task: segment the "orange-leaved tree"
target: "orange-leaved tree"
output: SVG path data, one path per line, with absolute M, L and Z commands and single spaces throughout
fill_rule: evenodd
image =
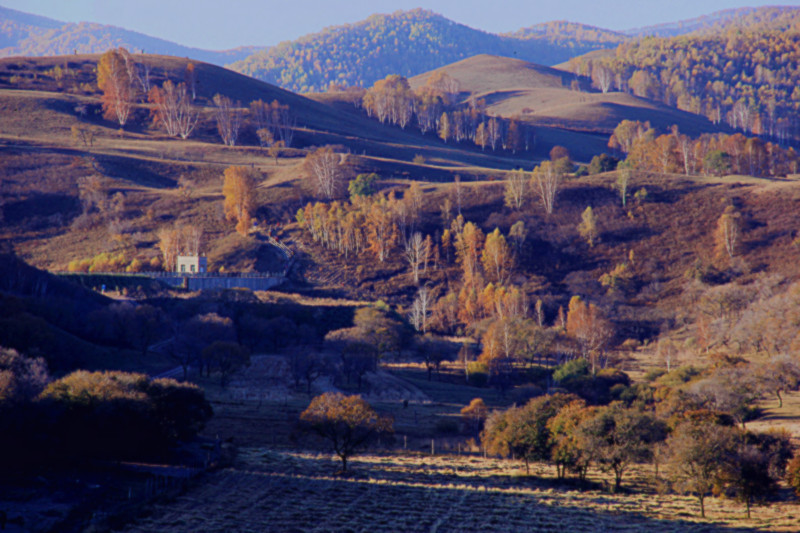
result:
M 224 210 L 226 218 L 230 221 L 236 221 L 236 231 L 243 235 L 247 235 L 252 219 L 252 215 L 256 206 L 256 178 L 253 171 L 243 166 L 230 166 L 224 172 L 223 194 L 224 198 Z
M 378 415 L 368 403 L 358 395 L 345 395 L 341 393 L 326 393 L 314 398 L 306 410 L 301 413 L 300 418 L 301 425 L 306 429 L 314 432 L 327 441 L 335 453 L 342 460 L 342 472 L 347 472 L 347 461 L 355 452 L 368 446 L 383 436 L 393 434 L 393 422 L 390 417 Z
M 108 51 L 101 56 L 97 68 L 97 86 L 103 93 L 101 99 L 105 118 L 111 120 L 116 119 L 121 127 L 125 125 L 133 108 L 136 97 L 136 88 L 134 84 L 134 76 L 133 59 L 130 53 L 122 47 Z

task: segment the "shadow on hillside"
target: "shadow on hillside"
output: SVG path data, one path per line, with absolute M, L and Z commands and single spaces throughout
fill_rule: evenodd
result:
M 592 205 L 595 208 L 600 205 L 611 203 L 618 203 L 618 193 L 606 187 L 589 185 L 576 186 L 578 187 L 566 188 L 559 192 L 558 203 L 565 203 L 575 205 L 581 208 Z
M 146 162 L 137 160 L 129 157 L 123 157 L 103 155 L 96 158 L 104 173 L 109 177 L 129 181 L 138 185 L 155 188 L 174 188 L 177 184 L 177 180 L 161 175 L 150 167 L 157 168 L 157 165 L 152 165 Z

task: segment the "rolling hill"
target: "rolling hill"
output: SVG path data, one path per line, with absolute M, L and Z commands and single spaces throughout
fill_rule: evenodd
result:
M 171 42 L 113 26 L 83 22 L 79 23 L 67 23 L 33 15 L 0 6 L 0 57 L 23 56 L 51 56 L 77 53 L 82 54 L 102 53 L 110 48 L 123 47 L 136 52 L 144 51 L 148 53 L 187 57 L 206 62 L 222 65 L 234 62 L 255 52 L 258 47 L 246 46 L 224 51 L 213 51 L 187 47 Z
M 583 86 L 588 85 L 588 80 L 565 71 L 513 59 L 484 55 L 480 55 L 410 78 L 412 88 L 423 86 L 430 77 L 441 70 L 459 81 L 462 99 L 484 99 L 491 114 L 507 117 L 517 117 L 531 125 L 601 133 L 607 136 L 623 120 L 650 121 L 653 126 L 664 131 L 674 124 L 682 131 L 694 135 L 720 130 L 705 117 L 678 110 L 655 101 L 620 92 L 601 93 L 573 90 L 572 83 L 575 79 Z

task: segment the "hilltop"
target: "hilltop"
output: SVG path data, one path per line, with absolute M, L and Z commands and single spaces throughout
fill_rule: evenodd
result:
M 427 10 L 415 9 L 384 15 L 374 15 L 361 22 L 330 28 L 260 52 L 233 64 L 231 68 L 254 77 L 300 92 L 324 91 L 332 84 L 368 86 L 389 74 L 398 74 L 409 77 L 478 54 L 491 54 L 528 60 L 543 64 L 555 64 L 590 50 L 612 46 L 615 42 L 586 37 L 576 29 L 573 35 L 565 34 L 556 39 L 551 33 L 533 30 L 512 35 L 497 35 L 474 29 Z
M 514 117 L 523 122 L 540 128 L 542 140 L 546 143 L 549 136 L 556 135 L 560 143 L 568 147 L 579 160 L 587 160 L 604 149 L 602 144 L 580 133 L 600 133 L 606 138 L 622 120 L 648 121 L 659 130 L 666 131 L 674 124 L 681 130 L 694 136 L 721 130 L 719 126 L 713 124 L 705 117 L 678 110 L 656 101 L 621 92 L 604 93 L 588 90 L 591 80 L 564 70 L 538 65 L 520 60 L 486 55 L 479 55 L 415 76 L 408 81 L 414 89 L 424 86 L 430 77 L 445 73 L 459 82 L 460 101 L 484 100 L 489 114 L 507 117 Z M 576 132 L 573 138 L 563 139 L 563 133 L 557 130 L 570 130 Z
M 197 60 L 222 65 L 237 61 L 255 52 L 259 48 L 251 46 L 242 46 L 231 50 L 214 51 L 188 47 L 172 42 L 114 26 L 86 22 L 76 23 L 68 23 L 44 17 L 37 16 L 0 6 L 0 57 L 23 56 L 51 56 L 77 53 L 82 54 L 102 53 L 111 48 L 124 47 L 133 52 L 142 52 L 191 58 Z

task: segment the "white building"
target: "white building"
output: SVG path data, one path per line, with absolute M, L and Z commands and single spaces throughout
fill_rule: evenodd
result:
M 207 258 L 204 256 L 193 255 L 187 256 L 178 255 L 176 262 L 176 272 L 181 273 L 187 273 L 191 274 L 196 273 L 203 273 L 207 272 Z

